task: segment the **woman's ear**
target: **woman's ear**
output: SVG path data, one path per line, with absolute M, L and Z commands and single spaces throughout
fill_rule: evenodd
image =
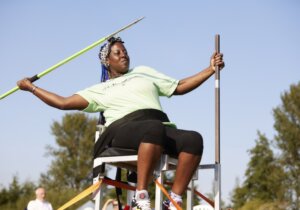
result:
M 106 59 L 106 63 L 107 69 L 110 65 L 108 57 Z

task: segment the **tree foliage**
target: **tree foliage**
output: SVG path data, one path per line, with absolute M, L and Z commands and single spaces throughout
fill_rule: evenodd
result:
M 256 146 L 249 151 L 250 155 L 250 160 L 248 164 L 248 167 L 245 173 L 245 180 L 242 186 L 236 188 L 233 194 L 232 201 L 234 204 L 234 209 L 238 209 L 245 205 L 246 203 L 251 201 L 255 201 L 254 203 L 259 203 L 256 201 L 264 202 L 271 202 L 284 199 L 284 174 L 282 169 L 275 159 L 268 140 L 265 136 L 258 132 L 258 138 L 256 141 Z
M 289 92 L 285 92 L 281 97 L 282 105 L 277 107 L 273 110 L 275 121 L 274 127 L 277 132 L 274 141 L 276 145 L 280 150 L 280 160 L 281 164 L 284 169 L 287 176 L 287 180 L 289 188 L 287 193 L 289 197 L 289 203 L 292 209 L 300 209 L 300 82 L 296 85 L 291 85 Z
M 72 114 L 67 114 L 63 117 L 62 122 L 54 122 L 51 127 L 52 133 L 55 137 L 58 148 L 48 146 L 48 155 L 52 156 L 53 160 L 46 174 L 42 174 L 41 179 L 42 185 L 50 189 L 55 189 L 59 190 L 64 189 L 72 189 L 79 191 L 91 184 L 93 163 L 93 153 L 94 137 L 97 123 L 96 119 L 91 119 L 82 113 L 70 113 Z
M 52 124 L 51 129 L 52 133 L 55 137 L 57 147 L 47 146 L 47 155 L 51 157 L 52 161 L 47 172 L 40 175 L 40 180 L 38 184 L 34 184 L 30 182 L 26 182 L 22 185 L 18 183 L 18 178 L 14 177 L 11 184 L 6 188 L 0 189 L 0 209 L 12 210 L 25 208 L 30 200 L 35 199 L 35 189 L 39 186 L 44 187 L 48 193 L 46 198 L 52 205 L 56 209 L 75 196 L 84 189 L 92 184 L 93 154 L 93 149 L 97 120 L 94 118 L 90 118 L 85 114 L 75 112 L 77 113 L 68 113 L 63 117 L 61 122 L 56 121 Z M 72 207 L 72 209 L 77 207 L 91 197 L 88 197 Z
M 19 183 L 19 178 L 15 175 L 12 179 L 12 181 L 7 188 L 4 188 L 0 189 L 0 209 L 11 210 L 20 209 L 24 209 L 27 205 L 28 201 L 34 198 L 32 195 L 32 193 L 36 187 L 34 183 L 29 181 L 27 181 L 22 184 Z
M 237 186 L 233 192 L 232 199 L 235 209 L 247 210 L 254 209 L 291 209 L 295 210 L 299 209 L 300 189 L 300 102 L 300 82 L 296 85 L 291 85 L 289 91 L 284 93 L 281 97 L 282 104 L 273 110 L 273 114 L 275 122 L 274 127 L 276 131 L 273 142 L 278 152 L 276 156 L 273 153 L 270 142 L 264 135 L 258 133 L 259 137 L 254 148 L 250 149 L 250 161 L 247 169 L 245 173 L 245 180 L 241 186 Z
M 247 178 L 245 184 L 250 191 L 248 197 L 250 199 L 257 198 L 264 201 L 273 201 L 284 198 L 284 194 L 283 189 L 285 186 L 283 185 L 284 177 L 285 177 L 282 169 L 275 158 L 271 149 L 269 143 L 268 139 L 262 134 L 258 133 L 259 138 L 256 142 L 256 146 L 250 150 L 251 159 L 249 163 L 245 174 Z

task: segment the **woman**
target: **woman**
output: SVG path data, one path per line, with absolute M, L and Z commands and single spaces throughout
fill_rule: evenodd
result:
M 163 151 L 164 152 L 178 157 L 178 163 L 174 183 L 172 187 L 170 195 L 180 206 L 182 202 L 182 195 L 185 191 L 187 186 L 200 162 L 203 150 L 203 141 L 201 135 L 194 131 L 189 131 L 177 129 L 169 120 L 167 116 L 162 110 L 159 100 L 159 96 L 164 96 L 181 95 L 190 92 L 199 86 L 214 74 L 215 66 L 219 66 L 221 70 L 224 66 L 223 55 L 215 52 L 211 57 L 209 66 L 195 75 L 181 80 L 177 80 L 160 73 L 149 67 L 141 66 L 130 69 L 129 66 L 130 60 L 123 41 L 119 38 L 111 38 L 106 44 L 102 46 L 99 55 L 103 67 L 102 78 L 102 83 L 93 86 L 68 97 L 63 97 L 47 91 L 34 85 L 27 79 L 20 80 L 17 84 L 21 90 L 29 91 L 47 104 L 53 107 L 64 110 L 82 110 L 88 112 L 103 112 L 106 121 L 105 125 L 108 127 L 104 133 L 106 145 L 96 148 L 96 151 L 101 152 L 105 146 L 121 147 L 135 149 L 138 151 L 138 158 L 137 169 L 138 175 L 137 186 L 137 190 L 132 202 L 132 209 L 137 210 L 150 210 L 150 201 L 147 189 L 149 183 L 155 167 Z M 171 202 L 164 202 L 165 209 L 176 209 Z

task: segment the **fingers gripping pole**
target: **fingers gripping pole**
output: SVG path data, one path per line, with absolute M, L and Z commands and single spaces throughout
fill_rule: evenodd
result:
M 81 50 L 77 52 L 63 60 L 54 65 L 40 73 L 34 76 L 29 79 L 32 83 L 33 82 L 39 79 L 49 73 L 68 62 L 72 60 L 86 52 L 98 45 L 104 42 L 115 35 L 122 31 L 127 29 L 130 27 L 145 18 L 143 17 L 142 17 L 129 24 L 115 32 L 105 37 L 100 39 L 92 44 Z M 0 100 L 1 100 L 7 96 L 19 90 L 19 87 L 17 86 L 13 88 L 0 96 Z

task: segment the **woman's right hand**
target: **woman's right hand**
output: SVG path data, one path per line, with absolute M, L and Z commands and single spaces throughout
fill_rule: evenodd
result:
M 23 79 L 18 81 L 17 84 L 17 85 L 21 90 L 33 92 L 31 91 L 33 90 L 35 86 L 33 85 L 29 79 L 30 78 L 25 78 Z

